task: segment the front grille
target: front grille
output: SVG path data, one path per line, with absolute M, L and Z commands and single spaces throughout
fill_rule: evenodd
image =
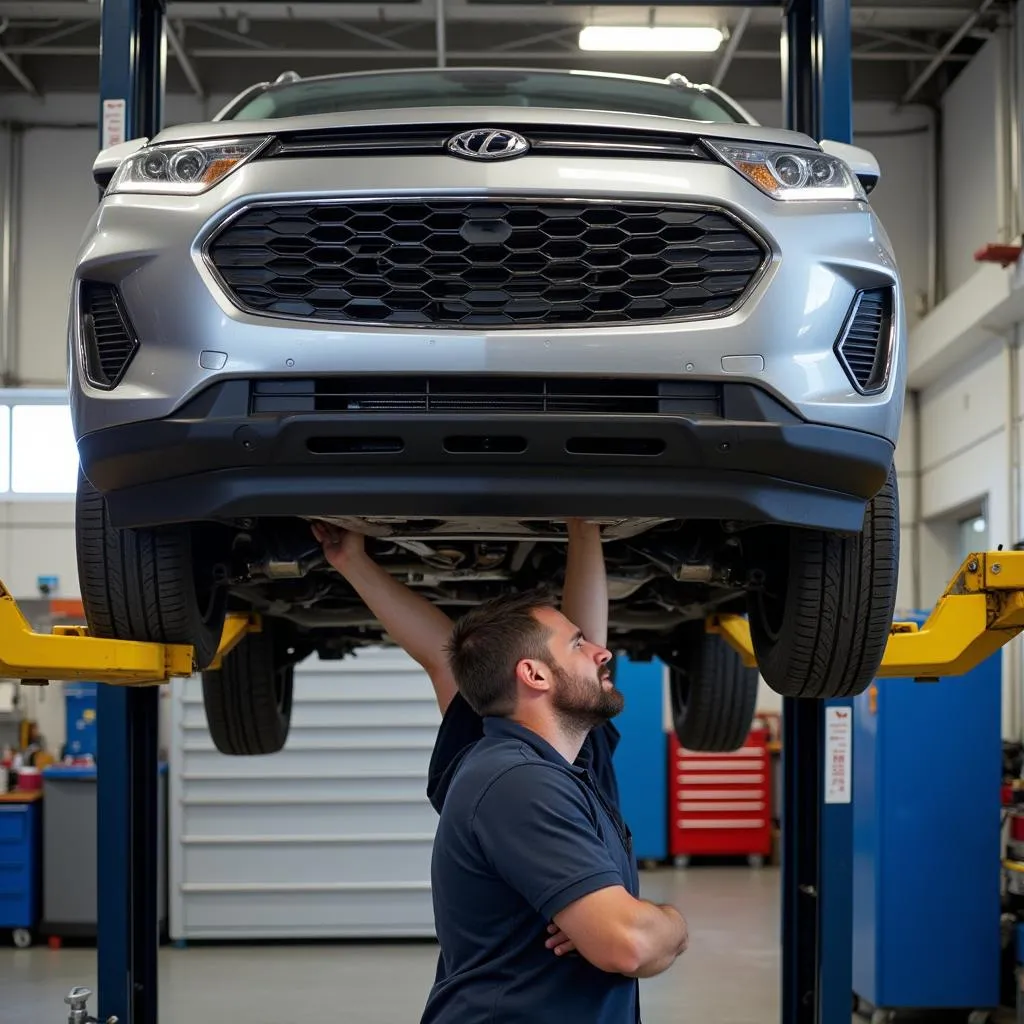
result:
M 854 299 L 845 330 L 837 346 L 840 359 L 852 381 L 861 392 L 868 394 L 883 390 L 887 383 L 890 358 L 894 296 L 891 287 L 860 291 Z
M 391 200 L 254 205 L 217 231 L 208 248 L 209 258 L 235 302 L 252 312 L 339 323 L 441 328 L 601 325 L 699 318 L 723 313 L 738 303 L 769 256 L 761 243 L 730 216 L 714 208 L 650 203 L 465 199 Z
M 301 412 L 411 414 L 473 413 L 482 414 L 671 414 L 695 417 L 720 417 L 722 399 L 721 386 L 703 382 L 636 379 L 512 377 L 383 376 L 331 376 L 303 379 L 271 379 L 252 382 L 249 408 L 253 414 L 288 414 Z
M 373 156 L 385 153 L 392 156 L 443 155 L 450 139 L 461 131 L 488 126 L 475 123 L 461 125 L 389 125 L 288 133 L 281 133 L 269 147 L 260 153 L 257 159 L 324 156 Z M 683 134 L 607 127 L 515 125 L 503 123 L 494 127 L 517 132 L 528 141 L 532 153 L 549 156 L 572 156 L 591 152 L 604 157 L 636 157 L 679 160 L 712 160 L 711 154 L 701 144 L 698 137 Z
M 108 390 L 115 388 L 122 378 L 139 346 L 136 335 L 122 307 L 116 288 L 108 284 L 85 281 L 80 285 L 80 313 L 86 375 L 92 385 Z

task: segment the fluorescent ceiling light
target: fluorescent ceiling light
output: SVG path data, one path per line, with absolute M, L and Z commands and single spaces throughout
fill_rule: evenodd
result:
M 673 27 L 609 26 L 586 26 L 580 31 L 579 46 L 581 50 L 592 50 L 626 52 L 651 51 L 678 52 L 715 52 L 723 42 L 723 34 L 719 29 L 711 27 Z

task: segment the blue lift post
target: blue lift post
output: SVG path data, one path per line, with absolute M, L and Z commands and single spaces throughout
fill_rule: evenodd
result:
M 99 1020 L 116 1016 L 121 1024 L 157 1024 L 157 905 L 158 687 L 102 685 L 98 697 L 98 828 L 99 834 L 98 921 Z M 852 715 L 852 701 L 787 700 L 783 703 L 784 814 L 782 1024 L 830 1024 L 850 1018 L 852 1004 L 852 804 L 824 801 L 826 708 L 845 708 Z M 818 139 L 852 142 L 852 80 L 849 0 L 786 0 L 782 55 L 787 125 Z M 101 126 L 105 100 L 125 100 L 125 138 L 154 135 L 161 125 L 166 61 L 163 0 L 103 0 L 101 23 Z M 777 6 L 774 0 L 747 0 L 745 6 Z M 740 0 L 727 0 L 719 6 L 735 6 Z
M 97 881 L 98 1019 L 104 1021 L 115 1015 L 120 1024 L 156 1024 L 158 1017 L 157 964 L 159 941 L 158 904 L 158 777 L 159 686 L 124 686 L 107 684 L 97 687 L 97 782 L 98 876 Z M 105 101 L 124 101 L 124 139 L 153 136 L 161 125 L 166 63 L 162 0 L 103 0 L 101 19 L 100 83 L 100 128 L 103 133 Z
M 826 802 L 826 733 L 828 708 L 844 713 L 852 737 L 853 700 L 828 701 L 786 699 L 783 704 L 783 776 L 784 780 L 782 916 L 783 931 L 782 1024 L 832 1024 L 852 1018 L 853 812 L 849 790 L 841 802 Z M 785 9 L 785 36 L 782 52 L 786 126 L 821 140 L 852 143 L 852 72 L 850 0 L 788 0 Z M 846 749 L 847 772 L 852 751 Z

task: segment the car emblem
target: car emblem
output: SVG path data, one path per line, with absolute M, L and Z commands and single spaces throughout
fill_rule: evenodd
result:
M 447 146 L 448 150 L 455 155 L 471 159 L 490 160 L 506 159 L 523 155 L 530 149 L 528 141 L 522 136 L 512 131 L 488 129 L 475 129 L 458 134 L 450 139 Z

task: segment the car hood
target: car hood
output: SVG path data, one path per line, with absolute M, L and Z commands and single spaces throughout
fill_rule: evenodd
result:
M 217 138 L 323 131 L 334 129 L 421 125 L 450 125 L 453 131 L 485 126 L 492 127 L 543 125 L 567 125 L 576 127 L 617 128 L 656 132 L 675 132 L 715 139 L 784 146 L 817 147 L 815 140 L 800 132 L 736 123 L 717 123 L 651 115 L 555 108 L 530 108 L 499 106 L 445 106 L 356 111 L 308 116 L 245 121 L 224 121 L 177 125 L 160 132 L 154 142 L 178 142 Z

